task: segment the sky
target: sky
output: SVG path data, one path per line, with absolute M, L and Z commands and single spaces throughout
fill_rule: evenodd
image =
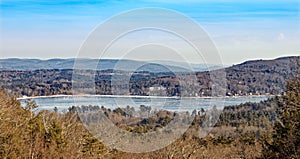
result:
M 247 60 L 260 59 L 270 59 L 283 56 L 300 55 L 300 0 L 294 0 L 226 0 L 141 0 L 43 0 L 0 0 L 0 58 L 38 58 L 42 59 L 57 58 L 76 58 L 81 46 L 90 33 L 100 24 L 105 22 L 109 18 L 126 11 L 139 8 L 150 7 L 163 8 L 173 10 L 190 18 L 199 24 L 209 35 L 215 44 L 225 65 L 236 64 Z M 126 46 L 126 42 L 154 36 L 147 32 L 140 35 L 126 37 L 122 46 Z M 112 54 L 106 58 L 123 58 L 122 53 L 117 52 Z M 161 40 L 165 38 L 161 35 L 155 33 L 156 39 Z M 158 57 L 159 54 L 153 55 L 159 59 L 167 60 L 168 56 Z M 148 52 L 150 58 L 151 52 L 151 46 L 146 49 L 139 49 Z M 99 54 L 90 55 L 86 58 L 98 58 Z M 130 20 L 137 21 L 144 21 L 140 18 Z M 187 51 L 181 54 L 188 54 Z M 155 51 L 160 50 L 155 47 Z M 191 59 L 196 58 L 191 55 Z M 161 49 L 163 52 L 167 49 Z M 121 46 L 118 50 L 122 50 Z

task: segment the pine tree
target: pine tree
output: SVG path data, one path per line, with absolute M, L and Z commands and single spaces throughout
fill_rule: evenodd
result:
M 300 79 L 294 79 L 287 82 L 287 91 L 285 95 L 277 98 L 278 108 L 277 112 L 279 121 L 275 124 L 273 133 L 271 137 L 271 141 L 264 142 L 265 148 L 263 155 L 264 158 L 300 158 Z

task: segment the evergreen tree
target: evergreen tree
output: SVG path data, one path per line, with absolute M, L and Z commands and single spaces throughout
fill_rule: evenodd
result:
M 265 148 L 263 155 L 264 158 L 300 158 L 300 79 L 294 79 L 287 82 L 287 91 L 285 95 L 277 98 L 278 108 L 277 112 L 279 121 L 275 124 L 273 133 L 269 141 L 266 140 L 264 144 Z

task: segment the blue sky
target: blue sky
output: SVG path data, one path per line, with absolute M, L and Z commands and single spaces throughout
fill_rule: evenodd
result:
M 223 60 L 225 64 L 232 64 L 241 62 L 250 59 L 264 59 L 290 55 L 299 55 L 300 51 L 300 0 L 254 0 L 250 1 L 242 0 L 204 0 L 200 1 L 192 0 L 179 0 L 175 1 L 167 0 L 149 0 L 139 1 L 129 0 L 125 1 L 119 0 L 54 0 L 2 0 L 0 3 L 1 33 L 0 58 L 14 57 L 27 58 L 63 58 L 76 57 L 77 52 L 85 38 L 97 25 L 110 17 L 125 11 L 138 8 L 149 7 L 156 7 L 170 9 L 177 11 L 188 16 L 197 22 L 207 31 L 216 44 L 221 54 Z

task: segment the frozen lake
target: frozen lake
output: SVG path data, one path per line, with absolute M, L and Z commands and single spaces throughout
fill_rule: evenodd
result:
M 151 106 L 153 110 L 161 110 L 159 109 L 174 111 L 193 111 L 194 109 L 199 110 L 203 107 L 205 110 L 209 109 L 215 105 L 219 109 L 223 109 L 224 106 L 237 105 L 242 103 L 251 102 L 259 102 L 267 99 L 272 97 L 268 96 L 252 96 L 232 97 L 192 98 L 163 97 L 151 97 L 129 96 L 52 96 L 48 97 L 39 97 L 31 98 L 31 100 L 34 100 L 39 107 L 40 110 L 53 110 L 56 106 L 59 111 L 66 110 L 70 107 L 75 106 L 90 105 L 94 105 L 103 106 L 107 108 L 114 109 L 119 107 L 124 108 L 129 105 L 137 109 L 141 106 L 139 105 Z M 26 98 L 19 99 L 24 107 Z
M 159 109 L 174 111 L 191 111 L 195 109 L 199 110 L 202 108 L 206 109 L 210 109 L 212 106 L 216 105 L 218 109 L 222 109 L 224 106 L 237 105 L 242 103 L 251 102 L 259 102 L 267 99 L 272 97 L 268 96 L 253 96 L 231 97 L 195 98 L 187 98 L 165 97 L 152 97 L 130 96 L 52 96 L 48 97 L 40 97 L 30 98 L 38 105 L 40 110 L 53 110 L 56 106 L 59 111 L 66 110 L 70 107 L 75 106 L 79 106 L 86 105 L 84 106 L 92 105 L 103 106 L 107 108 L 114 109 L 119 107 L 123 108 L 129 105 L 137 109 L 141 106 L 139 105 L 151 106 L 153 110 L 161 110 Z M 26 98 L 19 99 L 24 107 Z

